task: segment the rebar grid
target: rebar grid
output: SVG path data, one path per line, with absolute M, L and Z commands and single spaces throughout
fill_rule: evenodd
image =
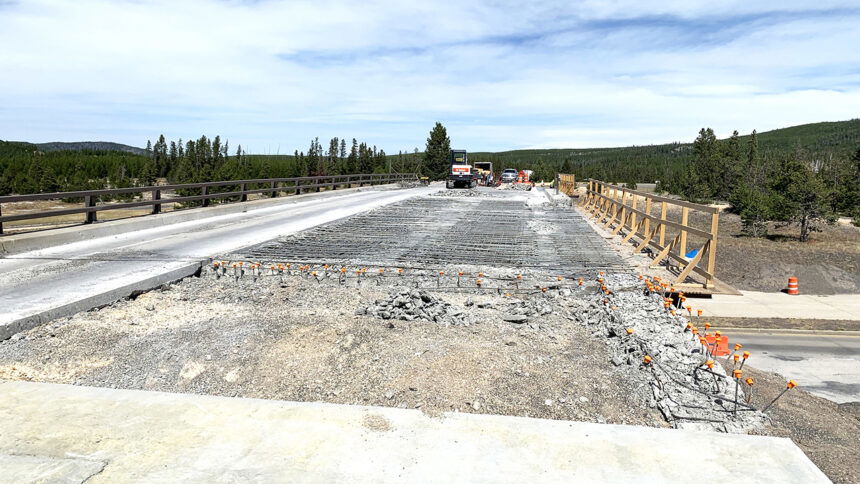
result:
M 250 248 L 242 254 L 249 259 L 264 260 L 288 260 L 315 263 L 416 267 L 455 265 L 459 264 L 586 273 L 598 271 L 626 272 L 630 270 L 578 213 L 567 208 L 547 206 L 531 207 L 522 201 L 490 199 L 468 199 L 433 197 L 422 197 L 404 201 Z M 532 227 L 540 223 L 540 231 Z

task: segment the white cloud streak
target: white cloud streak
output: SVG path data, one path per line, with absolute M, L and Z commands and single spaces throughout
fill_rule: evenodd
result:
M 819 1 L 812 10 L 808 2 L 722 2 L 718 12 L 712 2 L 504 2 L 400 2 L 389 0 L 358 2 L 167 0 L 38 0 L 0 5 L 0 90 L 5 98 L 0 109 L 0 138 L 37 141 L 101 139 L 140 145 L 162 132 L 170 138 L 220 134 L 261 153 L 305 148 L 312 136 L 358 137 L 384 147 L 389 153 L 421 146 L 433 121 L 443 121 L 456 145 L 475 150 L 497 150 L 526 147 L 594 147 L 690 140 L 702 125 L 714 127 L 718 134 L 856 117 L 860 111 L 859 11 L 848 2 Z

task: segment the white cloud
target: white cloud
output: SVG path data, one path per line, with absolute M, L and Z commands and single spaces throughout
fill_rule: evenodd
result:
M 845 2 L 817 2 L 812 10 L 807 2 L 724 2 L 716 12 L 712 2 L 521 2 L 273 1 L 251 2 L 200 0 L 170 2 L 165 0 L 83 1 L 36 0 L 0 6 L 0 90 L 6 99 L 0 109 L 0 138 L 38 141 L 104 139 L 139 145 L 161 133 L 171 138 L 220 134 L 259 151 L 304 149 L 312 136 L 358 137 L 393 151 L 421 146 L 434 120 L 443 121 L 457 145 L 480 151 L 537 146 L 604 146 L 690 140 L 701 126 L 713 126 L 718 133 L 768 129 L 800 123 L 853 118 L 860 112 L 860 74 L 850 66 L 860 65 L 858 11 Z

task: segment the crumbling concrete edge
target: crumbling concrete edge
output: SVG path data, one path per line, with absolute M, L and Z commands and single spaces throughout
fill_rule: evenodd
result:
M 351 193 L 370 191 L 389 190 L 397 187 L 397 183 L 349 188 L 255 200 L 244 202 L 238 202 L 164 213 L 153 215 L 145 215 L 115 220 L 106 221 L 88 225 L 76 225 L 53 229 L 0 236 L 0 257 L 18 254 L 76 242 L 191 221 L 214 216 L 238 213 L 279 204 L 289 205 L 310 199 L 325 199 Z M 166 198 L 164 204 L 171 203 Z
M 15 334 L 44 324 L 58 318 L 68 316 L 112 303 L 130 296 L 153 289 L 164 284 L 174 282 L 199 273 L 207 259 L 185 265 L 174 270 L 143 279 L 103 293 L 93 295 L 83 299 L 50 309 L 0 325 L 0 341 L 6 340 Z

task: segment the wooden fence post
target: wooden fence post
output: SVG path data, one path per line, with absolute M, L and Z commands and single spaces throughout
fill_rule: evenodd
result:
M 659 239 L 659 244 L 661 247 L 665 247 L 665 234 L 666 228 L 665 224 L 661 223 L 659 231 L 660 232 Z M 663 223 L 667 220 L 667 202 L 663 201 L 661 204 L 661 214 L 660 218 Z
M 152 192 L 152 200 L 155 201 L 161 200 L 161 190 L 159 189 L 154 189 Z M 161 212 L 161 204 L 159 203 L 154 203 L 153 206 L 152 210 L 152 214 L 157 214 Z
M 687 232 L 685 229 L 681 229 L 680 235 L 679 254 L 682 258 L 686 256 Z M 688 225 L 689 207 L 682 207 L 681 226 L 682 225 L 686 228 Z
M 719 213 L 718 211 L 712 214 L 711 227 L 711 233 L 712 239 L 710 240 L 708 252 L 708 262 L 707 271 L 711 276 L 706 282 L 706 284 L 713 284 L 713 280 L 715 277 L 715 266 L 717 242 L 719 218 Z
M 209 190 L 209 186 L 205 185 L 201 187 L 201 195 L 206 198 L 202 198 L 202 206 L 207 208 L 210 204 L 210 199 L 208 198 Z
M 88 224 L 93 223 L 97 221 L 97 215 L 95 211 L 87 211 L 86 214 L 85 221 L 84 223 Z M 84 198 L 84 203 L 85 207 L 96 207 L 95 197 L 91 195 L 86 195 Z
M 243 182 L 243 183 L 240 184 L 240 191 L 242 192 L 240 196 L 240 201 L 243 202 L 247 201 L 247 192 L 246 194 L 247 188 L 247 184 Z

